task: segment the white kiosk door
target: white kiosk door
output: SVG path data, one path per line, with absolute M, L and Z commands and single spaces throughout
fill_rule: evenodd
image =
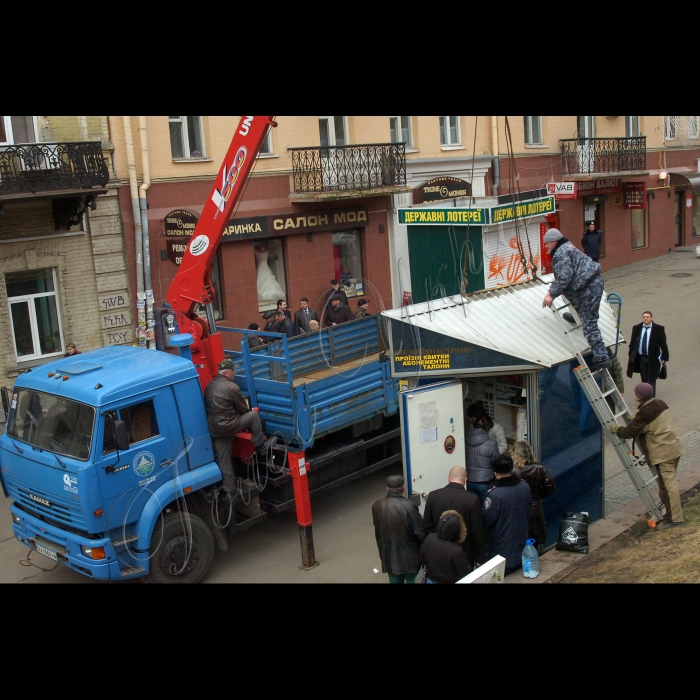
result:
M 463 410 L 462 382 L 451 380 L 402 392 L 400 401 L 404 471 L 407 487 L 406 494 L 409 498 L 414 492 L 421 495 L 419 508 L 422 515 L 428 492 L 447 485 L 448 472 L 452 466 L 465 466 L 465 439 Z

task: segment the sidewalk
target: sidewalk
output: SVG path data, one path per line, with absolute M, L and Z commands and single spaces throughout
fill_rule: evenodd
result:
M 603 274 L 607 293 L 618 292 L 624 299 L 621 326 L 623 336 L 628 339 L 632 325 L 641 322 L 641 312 L 652 309 L 654 320 L 665 327 L 670 352 L 669 380 L 657 382 L 657 396 L 667 402 L 683 444 L 684 452 L 677 471 L 679 489 L 682 495 L 700 484 L 700 427 L 695 390 L 699 383 L 696 361 L 700 340 L 700 330 L 694 316 L 688 317 L 700 287 L 700 259 L 696 254 L 696 245 L 677 248 L 667 255 L 617 268 Z M 521 571 L 513 572 L 503 583 L 557 583 L 583 563 L 596 550 L 637 523 L 648 520 L 647 512 L 628 475 L 608 441 L 604 440 L 605 461 L 604 506 L 605 517 L 589 526 L 589 555 L 551 549 L 540 556 L 540 575 L 535 579 L 524 578 Z M 632 389 L 641 380 L 636 373 L 631 380 L 625 376 L 625 398 L 632 415 L 636 410 Z M 620 360 L 625 368 L 628 348 L 625 344 L 620 346 Z M 652 477 L 647 467 L 639 471 L 645 481 Z M 651 492 L 658 499 L 657 487 L 652 487 Z
M 527 584 L 556 583 L 574 570 L 596 550 L 640 521 L 648 518 L 642 499 L 636 496 L 636 492 L 626 472 L 622 471 L 605 481 L 605 492 L 608 492 L 609 485 L 614 488 L 620 501 L 624 499 L 619 493 L 626 492 L 629 496 L 629 500 L 619 503 L 617 507 L 605 517 L 589 526 L 589 554 L 583 555 L 579 553 L 552 549 L 544 553 L 540 558 L 540 574 L 536 579 L 525 578 L 520 570 L 505 578 L 503 583 L 523 583 Z M 682 495 L 700 484 L 700 430 L 694 430 L 681 437 L 684 450 L 677 472 L 679 490 Z M 651 472 L 646 467 L 640 470 L 640 475 L 646 480 L 651 477 Z M 652 492 L 658 503 L 658 490 L 652 487 Z M 610 502 L 606 497 L 606 512 Z

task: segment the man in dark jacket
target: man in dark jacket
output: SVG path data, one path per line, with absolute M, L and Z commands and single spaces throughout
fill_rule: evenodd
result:
M 399 474 L 386 478 L 386 496 L 372 504 L 372 514 L 376 540 L 382 565 L 382 571 L 389 574 L 389 583 L 414 583 L 419 567 L 419 554 L 420 546 L 426 536 L 422 518 L 417 506 L 410 499 L 403 497 L 405 478 Z
M 496 484 L 488 493 L 482 511 L 482 517 L 487 533 L 487 560 L 497 555 L 506 558 L 505 575 L 512 573 L 522 566 L 522 551 L 528 539 L 532 498 L 531 488 L 513 472 L 513 461 L 509 454 L 502 454 L 492 460 L 492 467 L 495 474 Z
M 326 326 L 335 326 L 350 321 L 354 320 L 353 315 L 349 307 L 345 304 L 343 304 L 339 295 L 336 294 L 332 295 L 324 317 L 324 322 Z
M 484 531 L 481 513 L 481 503 L 479 497 L 466 490 L 467 472 L 462 466 L 455 466 L 450 469 L 445 487 L 430 492 L 426 501 L 423 517 L 424 525 L 427 533 L 434 532 L 437 523 L 443 513 L 450 510 L 458 512 L 463 518 L 466 528 L 466 537 L 463 543 L 463 549 L 471 567 L 470 571 L 484 563 L 485 544 Z
M 274 321 L 269 331 L 273 332 L 284 333 L 289 338 L 296 336 L 296 330 L 292 322 L 284 313 L 280 308 L 275 312 Z
M 308 297 L 302 297 L 300 301 L 300 309 L 295 314 L 294 322 L 298 334 L 304 334 L 310 332 L 309 323 L 312 320 L 320 321 L 318 314 L 315 309 L 309 307 Z
M 576 310 L 582 322 L 582 329 L 593 355 L 592 369 L 610 368 L 612 363 L 609 357 L 598 326 L 599 308 L 604 286 L 601 274 L 601 266 L 579 250 L 554 227 L 545 232 L 543 239 L 547 252 L 551 257 L 552 268 L 555 278 L 542 303 L 543 307 L 550 307 L 556 297 L 564 294 Z
M 598 262 L 600 256 L 600 252 L 602 237 L 602 232 L 595 227 L 595 222 L 590 222 L 589 226 L 584 232 L 581 243 L 585 254 L 591 258 L 594 262 Z
M 240 389 L 234 381 L 234 368 L 232 358 L 225 358 L 219 365 L 219 374 L 208 383 L 204 393 L 204 398 L 209 428 L 213 441 L 216 459 L 223 476 L 223 484 L 232 495 L 238 490 L 232 464 L 232 444 L 233 436 L 242 431 L 251 431 L 251 440 L 259 455 L 264 456 L 277 439 L 266 440 L 263 434 L 261 423 L 257 408 L 250 410 L 244 400 Z
M 635 371 L 641 374 L 641 382 L 650 384 L 655 392 L 656 381 L 662 366 L 669 361 L 669 354 L 664 327 L 652 321 L 652 312 L 644 311 L 642 315 L 642 323 L 633 326 L 631 338 L 629 342 L 629 360 L 627 370 L 627 376 L 631 379 Z
M 483 415 L 479 414 L 471 421 L 471 429 L 466 432 L 465 439 L 465 454 L 467 477 L 467 490 L 479 497 L 482 507 L 487 493 L 494 483 L 494 474 L 491 465 L 491 460 L 499 454 L 499 450 L 496 441 L 490 437 L 484 426 Z
M 336 279 L 332 279 L 330 282 L 332 288 L 326 295 L 326 302 L 329 303 L 331 298 L 334 294 L 338 294 L 340 296 L 341 302 L 347 306 L 348 304 L 348 299 L 345 291 L 340 288 L 340 281 Z

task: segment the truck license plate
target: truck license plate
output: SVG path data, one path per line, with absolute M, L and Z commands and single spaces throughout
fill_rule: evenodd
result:
M 39 545 L 36 545 L 36 550 L 41 554 L 55 561 L 58 561 L 57 554 L 54 552 L 43 547 Z

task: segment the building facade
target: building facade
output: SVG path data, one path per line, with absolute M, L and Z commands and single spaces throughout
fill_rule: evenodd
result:
M 127 265 L 117 191 L 110 187 L 111 153 L 107 117 L 18 116 L 0 118 L 0 335 L 2 339 L 2 365 L 0 373 L 3 386 L 11 385 L 20 372 L 64 356 L 68 342 L 75 342 L 80 351 L 127 342 L 132 333 L 131 303 L 126 271 Z

